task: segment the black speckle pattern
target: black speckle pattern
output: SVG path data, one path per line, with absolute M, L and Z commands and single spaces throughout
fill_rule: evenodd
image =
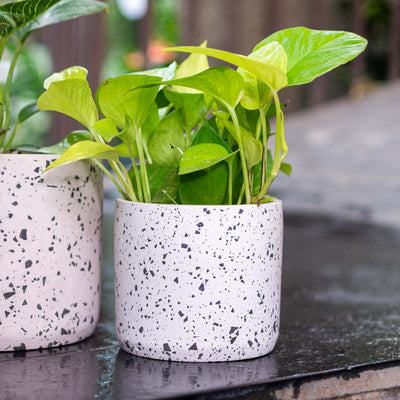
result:
M 48 155 L 0 155 L 0 351 L 11 351 L 55 347 L 79 341 L 91 335 L 98 319 L 100 300 L 102 194 L 102 173 L 89 162 L 79 162 L 55 169 L 43 175 L 42 171 L 58 156 Z
M 277 340 L 279 328 L 282 246 L 283 227 L 282 204 L 278 199 L 268 204 L 243 206 L 197 206 L 146 204 L 117 200 L 115 219 L 115 256 L 116 330 L 121 347 L 127 352 L 145 357 L 176 361 L 227 361 L 254 358 L 271 352 Z

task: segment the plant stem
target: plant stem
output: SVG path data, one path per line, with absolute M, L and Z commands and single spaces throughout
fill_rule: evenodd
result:
M 10 121 L 10 89 L 13 76 L 17 62 L 19 56 L 22 49 L 27 36 L 24 36 L 18 44 L 12 59 L 6 81 L 5 88 L 3 95 L 3 112 L 1 129 L 8 129 Z M 0 140 L 0 146 L 1 148 L 4 138 L 3 136 Z
M 127 194 L 123 189 L 119 183 L 106 167 L 103 165 L 101 161 L 97 159 L 93 159 L 93 161 L 98 168 L 102 170 L 104 174 L 106 174 L 111 180 L 114 183 L 118 190 L 123 196 L 127 201 L 129 199 Z
M 270 186 L 278 174 L 282 161 L 286 157 L 288 150 L 284 135 L 284 118 L 283 113 L 280 107 L 280 103 L 279 98 L 276 91 L 271 89 L 274 99 L 276 111 L 276 128 L 275 147 L 274 158 L 272 168 L 270 174 L 259 193 L 253 201 L 255 203 L 257 203 L 263 199 L 267 192 Z
M 133 187 L 130 177 L 128 172 L 122 163 L 118 160 L 116 162 L 121 169 L 125 177 L 124 181 L 124 185 L 127 191 L 128 197 L 129 195 L 129 200 L 133 201 L 137 201 L 137 200 Z
M 237 203 L 238 205 L 242 203 L 242 199 L 244 194 L 244 184 L 242 184 L 241 190 L 239 194 Z
M 228 161 L 227 160 L 228 168 L 228 205 L 232 205 L 232 200 L 233 182 L 233 159 Z
M 12 143 L 12 142 L 15 137 L 17 131 L 18 131 L 20 124 L 21 123 L 17 123 L 14 128 L 12 133 L 10 137 L 7 141 L 5 145 L 4 144 L 4 149 L 8 149 Z
M 142 141 L 141 132 L 141 128 L 140 128 L 136 130 L 136 140 L 138 151 L 140 169 L 140 173 L 143 187 L 144 201 L 147 203 L 151 203 L 151 197 L 149 184 L 148 179 L 146 166 L 143 148 Z
M 247 166 L 241 135 L 240 127 L 238 119 L 236 113 L 232 107 L 227 104 L 224 104 L 227 108 L 231 115 L 233 123 L 235 127 L 239 149 L 240 159 L 241 159 L 242 171 L 244 183 L 244 188 L 246 200 L 246 204 L 251 204 L 251 195 L 248 176 L 249 172 Z
M 134 171 L 136 184 L 137 184 L 138 194 L 138 198 L 139 202 L 143 202 L 143 193 L 141 181 L 138 168 L 137 168 L 135 159 L 132 157 L 131 156 L 132 166 L 132 167 Z
M 109 172 L 99 160 L 99 162 L 103 168 L 101 168 L 112 181 L 116 186 L 120 193 L 128 200 L 137 201 L 137 199 L 129 176 L 123 164 L 118 161 L 108 160 L 110 166 L 114 172 L 117 178 L 121 185 L 117 183 L 117 180 Z M 89 128 L 89 130 L 92 135 L 94 140 L 99 143 L 105 143 L 105 140 L 94 131 L 93 129 Z

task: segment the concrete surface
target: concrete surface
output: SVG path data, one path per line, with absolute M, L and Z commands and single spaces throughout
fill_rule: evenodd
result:
M 279 176 L 272 186 L 272 193 L 282 200 L 286 211 L 317 214 L 318 213 L 340 216 L 354 220 L 361 220 L 400 228 L 400 81 L 375 87 L 362 100 L 340 99 L 303 111 L 287 115 L 285 129 L 289 151 L 286 161 L 293 165 L 292 177 Z

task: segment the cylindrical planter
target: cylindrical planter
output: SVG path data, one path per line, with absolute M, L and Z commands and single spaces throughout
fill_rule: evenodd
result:
M 117 200 L 115 217 L 116 331 L 122 349 L 133 354 L 151 358 L 178 361 L 223 361 L 248 359 L 264 355 L 272 351 L 278 336 L 279 325 L 283 223 L 281 202 L 277 200 L 262 205 L 206 206 L 146 204 Z
M 50 155 L 0 155 L 0 351 L 11 351 L 53 347 L 69 344 L 86 338 L 92 334 L 98 319 L 100 302 L 102 199 L 102 174 L 91 162 L 83 161 L 56 168 L 44 174 L 44 169 L 58 156 Z

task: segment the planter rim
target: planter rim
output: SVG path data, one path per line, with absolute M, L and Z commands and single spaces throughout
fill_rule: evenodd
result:
M 169 207 L 174 208 L 172 207 L 187 208 L 206 207 L 225 208 L 241 208 L 245 207 L 247 208 L 251 207 L 268 206 L 275 204 L 280 204 L 283 202 L 279 199 L 275 199 L 267 203 L 261 203 L 260 205 L 254 204 L 234 204 L 230 205 L 196 204 L 172 204 L 156 203 L 136 202 L 119 198 L 116 201 L 116 203 L 125 204 L 129 204 L 127 203 L 139 205 L 142 207 L 151 207 L 158 206 Z
M 61 156 L 61 154 L 41 153 L 21 153 L 23 154 L 17 153 L 1 153 L 0 156 L 0 158 L 7 157 L 15 157 L 26 158 L 31 157 L 29 158 L 34 158 L 59 157 Z

